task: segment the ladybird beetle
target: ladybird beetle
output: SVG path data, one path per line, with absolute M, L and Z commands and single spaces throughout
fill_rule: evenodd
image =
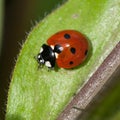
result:
M 59 32 L 58 32 L 52 36 L 47 40 L 47 44 L 43 44 L 40 50 L 40 52 L 37 56 L 37 60 L 40 65 L 42 66 L 44 65 L 48 67 L 49 68 L 54 68 L 56 63 L 58 67 L 63 68 L 73 68 L 77 66 L 82 63 L 85 59 L 87 55 L 89 49 L 89 45 L 88 41 L 84 35 L 79 32 L 75 30 L 64 30 Z

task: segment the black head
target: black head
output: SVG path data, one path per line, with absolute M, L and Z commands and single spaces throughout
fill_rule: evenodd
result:
M 48 67 L 49 68 L 54 68 L 56 59 L 55 54 L 51 47 L 45 44 L 43 44 L 41 48 L 40 52 L 37 56 L 37 60 L 40 65 L 44 65 Z

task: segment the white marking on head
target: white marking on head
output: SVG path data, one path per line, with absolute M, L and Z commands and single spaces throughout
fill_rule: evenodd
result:
M 39 55 L 37 56 L 38 60 L 41 56 Z
M 54 56 L 54 53 L 52 51 L 52 56 Z
M 53 49 L 51 50 L 54 50 L 54 46 L 52 45 L 49 46 Z
M 41 58 L 40 63 L 44 63 L 44 60 L 42 59 Z
M 49 61 L 46 61 L 45 64 L 47 67 L 51 67 L 51 65 Z
M 43 51 L 43 48 L 41 46 L 40 53 L 44 52 Z
M 57 60 L 59 54 L 55 52 L 55 56 Z

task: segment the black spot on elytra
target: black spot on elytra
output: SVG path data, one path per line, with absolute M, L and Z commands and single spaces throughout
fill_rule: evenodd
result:
M 64 38 L 66 39 L 70 39 L 72 37 L 70 35 L 66 33 L 65 35 L 64 33 Z
M 75 48 L 71 47 L 70 52 L 71 50 L 71 53 L 75 54 L 76 50 Z
M 62 51 L 62 47 L 58 44 L 56 46 L 55 44 L 54 51 L 54 52 L 59 53 L 63 52 Z
M 88 51 L 87 49 L 85 52 L 85 55 L 87 55 Z
M 69 64 L 72 65 L 73 63 L 73 61 L 70 61 Z

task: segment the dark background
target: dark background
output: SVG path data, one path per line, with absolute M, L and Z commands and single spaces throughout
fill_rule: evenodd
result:
M 34 28 L 35 23 L 40 21 L 41 20 L 48 14 L 53 10 L 63 3 L 63 0 L 4 0 L 4 15 L 3 34 L 2 39 L 3 37 L 2 48 L 2 52 L 0 56 L 0 120 L 4 120 L 5 118 L 6 105 L 8 89 L 9 87 L 10 81 L 15 64 L 15 60 L 16 60 L 20 50 L 20 44 L 22 44 L 24 42 L 28 32 L 30 31 L 33 26 Z

